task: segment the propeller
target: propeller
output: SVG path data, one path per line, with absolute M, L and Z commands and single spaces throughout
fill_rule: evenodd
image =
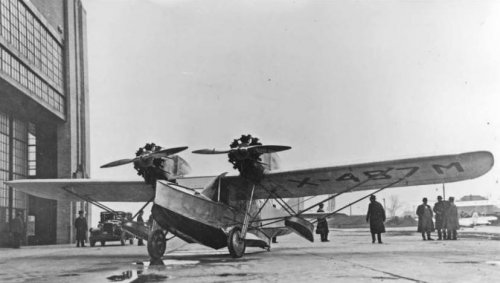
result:
M 290 146 L 270 145 L 255 145 L 253 146 L 243 146 L 235 148 L 228 150 L 204 149 L 196 150 L 192 152 L 198 154 L 225 154 L 238 151 L 245 151 L 254 152 L 258 154 L 271 153 L 287 150 L 292 148 Z
M 188 148 L 189 147 L 183 146 L 185 147 L 178 147 L 165 149 L 157 151 L 146 152 L 134 158 L 130 159 L 122 159 L 118 160 L 102 165 L 101 168 L 106 168 L 118 166 L 134 162 L 146 162 L 155 158 L 159 158 L 163 157 L 168 158 L 168 156 L 175 154 L 184 150 Z
M 214 154 L 227 154 L 228 156 L 229 162 L 233 164 L 233 168 L 239 170 L 241 176 L 242 176 L 257 183 L 264 178 L 265 172 L 271 169 L 272 165 L 262 162 L 261 157 L 264 154 L 271 154 L 290 149 L 290 146 L 274 145 L 262 145 L 259 141 L 259 139 L 250 135 L 242 135 L 239 139 L 235 139 L 230 145 L 230 150 L 207 149 L 203 149 L 192 151 L 196 154 L 205 154 L 209 155 Z M 267 158 L 271 164 L 273 162 L 272 158 Z

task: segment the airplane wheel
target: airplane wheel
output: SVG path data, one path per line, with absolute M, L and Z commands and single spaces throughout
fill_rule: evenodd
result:
M 132 238 L 130 239 L 129 240 L 129 244 L 132 245 L 133 245 L 134 241 L 134 239 Z
M 101 246 L 105 246 L 105 241 L 101 241 Z
M 166 236 L 162 229 L 157 229 L 150 233 L 148 239 L 147 243 L 147 247 L 148 253 L 152 259 L 159 259 L 164 255 L 166 248 Z
M 234 258 L 239 258 L 243 256 L 245 251 L 246 245 L 244 239 L 241 239 L 241 230 L 239 227 L 235 227 L 229 232 L 228 239 L 228 247 L 230 255 Z
M 90 246 L 93 247 L 94 247 L 96 242 L 92 240 L 91 242 L 90 240 Z

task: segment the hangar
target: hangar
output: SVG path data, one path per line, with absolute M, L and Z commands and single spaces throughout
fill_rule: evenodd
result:
M 3 181 L 16 179 L 37 178 L 89 178 L 89 139 L 86 13 L 80 0 L 0 0 L 0 11 L 0 209 L 0 246 L 7 246 L 9 242 L 9 221 L 20 211 L 27 226 L 25 243 L 32 245 L 70 243 L 74 237 L 73 221 L 78 210 L 84 210 L 90 219 L 89 205 L 84 202 L 63 202 L 39 198 L 25 194 L 5 185 Z

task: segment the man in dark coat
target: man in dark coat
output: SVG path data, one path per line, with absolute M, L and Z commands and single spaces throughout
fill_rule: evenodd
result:
M 385 211 L 383 207 L 380 203 L 376 201 L 375 195 L 370 195 L 370 202 L 366 218 L 366 221 L 370 223 L 370 230 L 372 237 L 372 243 L 375 243 L 375 235 L 377 235 L 378 243 L 382 245 L 381 234 L 385 232 L 385 228 L 384 223 L 386 219 Z
M 328 242 L 328 234 L 329 232 L 327 220 L 323 217 L 319 217 L 318 219 L 317 217 L 317 224 L 316 233 L 319 234 L 320 234 L 322 243 L 323 242 Z M 317 211 L 318 212 L 324 212 L 323 207 L 324 207 L 323 203 L 321 203 L 317 206 L 319 207 Z
M 427 203 L 427 198 L 422 198 L 423 203 L 417 207 L 417 209 L 416 213 L 418 217 L 418 227 L 417 232 L 421 232 L 423 240 L 428 240 L 433 240 L 430 235 L 434 228 L 432 217 L 433 217 L 433 212 L 431 208 Z M 426 239 L 426 235 L 427 235 L 427 239 Z
M 433 208 L 433 212 L 435 213 L 435 229 L 437 230 L 438 236 L 438 240 L 441 240 L 446 238 L 446 229 L 444 228 L 444 224 L 445 202 L 443 201 L 441 196 L 437 196 L 437 204 L 436 202 Z
M 457 240 L 457 231 L 459 228 L 459 222 L 458 211 L 456 206 L 454 203 L 454 197 L 449 197 L 448 206 L 446 212 L 446 218 L 445 227 L 447 231 L 447 239 L 450 240 Z
M 76 237 L 77 243 L 76 247 L 85 247 L 84 243 L 86 239 L 87 224 L 87 220 L 86 219 L 83 215 L 83 211 L 79 210 L 79 216 L 75 221 Z
M 10 225 L 10 229 L 12 240 L 12 247 L 15 248 L 20 248 L 21 242 L 22 238 L 23 240 L 25 230 L 24 223 L 21 212 L 16 212 L 16 217 L 11 220 Z
M 141 225 L 144 225 L 144 221 L 142 215 L 143 217 L 143 211 L 141 211 L 143 210 L 139 211 L 137 218 L 137 223 Z M 138 242 L 138 246 L 144 246 L 143 239 L 141 238 L 139 238 Z

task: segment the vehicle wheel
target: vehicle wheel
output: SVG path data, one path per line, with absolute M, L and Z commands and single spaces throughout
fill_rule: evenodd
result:
M 120 240 L 120 242 L 122 246 L 125 245 L 127 237 L 127 234 L 124 232 L 122 232 Z
M 234 258 L 239 258 L 243 256 L 245 251 L 246 245 L 244 239 L 241 239 L 241 230 L 239 227 L 235 227 L 229 232 L 228 239 L 228 247 L 230 255 Z
M 96 241 L 95 240 L 91 240 L 90 242 L 90 246 L 93 247 L 95 246 Z
M 148 239 L 147 243 L 147 247 L 148 253 L 152 259 L 162 259 L 160 258 L 164 255 L 166 248 L 166 236 L 162 229 L 157 229 L 150 233 Z
M 105 241 L 101 241 L 101 246 L 105 246 Z
M 134 239 L 132 238 L 129 239 L 129 244 L 132 245 L 134 244 Z

